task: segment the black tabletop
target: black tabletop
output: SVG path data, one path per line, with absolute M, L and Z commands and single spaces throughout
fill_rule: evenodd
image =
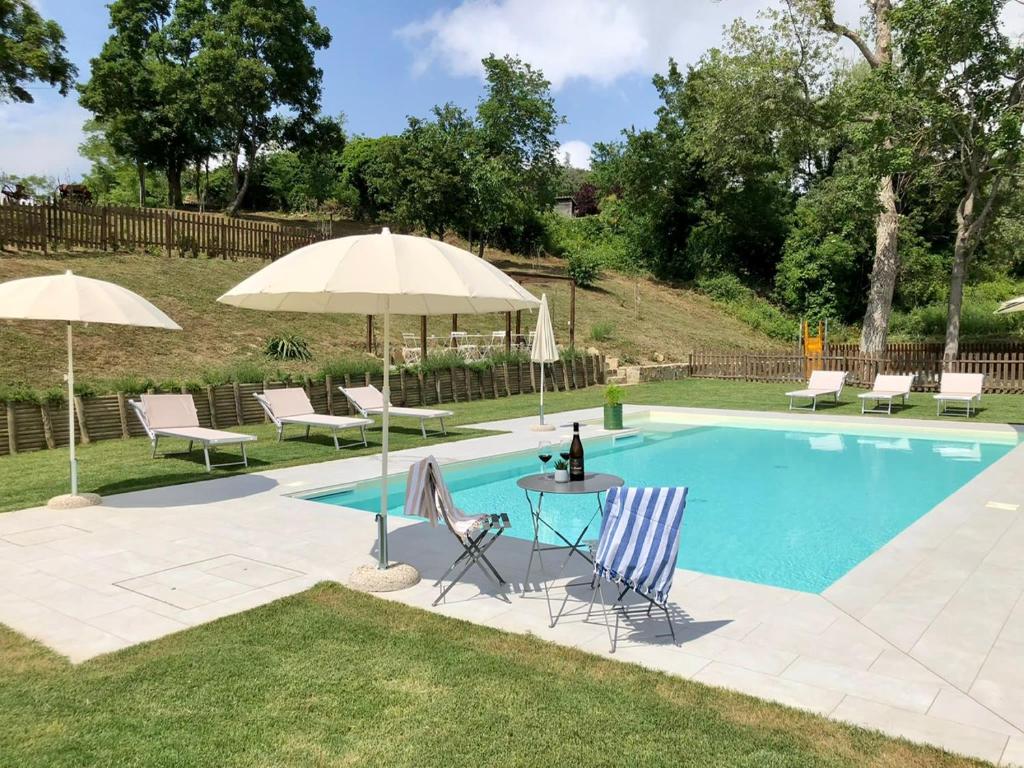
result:
M 624 485 L 624 479 L 611 474 L 586 472 L 583 481 L 556 482 L 552 473 L 536 474 L 525 476 L 517 480 L 517 485 L 524 490 L 547 493 L 566 494 L 584 494 L 604 492 L 613 487 L 619 487 Z

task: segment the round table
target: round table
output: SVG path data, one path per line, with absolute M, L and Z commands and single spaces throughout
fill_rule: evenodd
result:
M 602 512 L 603 504 L 602 494 L 611 488 L 623 486 L 624 482 L 622 478 L 612 474 L 585 472 L 583 481 L 555 482 L 553 474 L 546 473 L 527 475 L 517 480 L 517 486 L 524 490 L 530 509 L 534 532 L 529 559 L 523 586 L 523 598 L 527 589 L 535 553 L 540 567 L 551 621 L 553 627 L 555 619 L 551 608 L 547 574 L 542 557 L 542 552 L 554 550 L 569 550 L 558 571 L 559 576 L 574 553 L 591 563 L 594 561 L 579 546 L 594 520 Z M 541 515 L 544 494 L 560 494 L 571 495 L 594 494 L 596 498 L 596 510 L 575 540 L 571 541 Z M 539 534 L 541 526 L 546 527 L 565 543 L 560 545 L 540 545 Z M 531 491 L 538 495 L 536 506 L 530 495 Z

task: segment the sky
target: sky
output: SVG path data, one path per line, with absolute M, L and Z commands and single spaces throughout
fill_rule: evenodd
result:
M 316 58 L 324 72 L 322 104 L 326 114 L 345 113 L 348 133 L 374 136 L 402 131 L 409 115 L 425 116 L 434 105 L 450 101 L 471 109 L 482 94 L 481 59 L 490 53 L 515 54 L 542 70 L 551 82 L 556 107 L 566 120 L 556 136 L 572 165 L 586 167 L 592 142 L 616 139 L 623 128 L 651 126 L 658 98 L 651 83 L 652 74 L 665 70 L 669 56 L 684 64 L 696 62 L 704 51 L 721 42 L 723 27 L 739 16 L 751 20 L 773 0 L 351 0 L 311 0 L 320 21 L 332 31 L 333 43 Z M 24 105 L 0 104 L 0 173 L 48 175 L 65 181 L 77 179 L 89 166 L 77 153 L 87 112 L 79 107 L 75 93 L 63 98 L 42 85 L 32 90 L 36 103 Z M 106 0 L 32 0 L 42 13 L 63 25 L 69 54 L 78 67 L 80 81 L 88 78 L 90 59 L 97 54 L 109 33 Z M 854 27 L 862 15 L 862 0 L 837 0 L 837 17 Z

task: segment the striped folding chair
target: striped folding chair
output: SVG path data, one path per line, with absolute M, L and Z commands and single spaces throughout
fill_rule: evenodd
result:
M 596 596 L 600 596 L 612 653 L 616 650 L 619 621 L 629 610 L 622 600 L 630 590 L 647 601 L 647 617 L 655 606 L 663 611 L 674 643 L 676 639 L 667 601 L 676 567 L 680 533 L 687 493 L 687 487 L 621 487 L 608 490 L 600 537 L 594 555 L 593 592 L 587 614 L 589 620 Z M 605 580 L 620 590 L 612 606 L 615 617 L 614 630 L 609 619 L 603 589 Z

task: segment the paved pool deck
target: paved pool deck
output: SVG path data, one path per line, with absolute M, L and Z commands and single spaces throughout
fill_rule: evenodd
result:
M 680 644 L 667 644 L 659 620 L 623 625 L 616 658 L 1006 765 L 1024 765 L 1024 442 L 818 595 L 679 570 L 671 598 Z M 355 566 L 373 561 L 375 525 L 371 514 L 307 501 L 294 494 L 375 478 L 380 458 L 373 455 L 107 497 L 102 506 L 66 512 L 35 508 L 0 515 L 0 621 L 77 662 L 295 594 L 324 579 L 345 582 Z M 554 629 L 549 628 L 547 604 L 539 583 L 522 583 L 529 543 L 507 537 L 492 549 L 495 564 L 512 583 L 508 602 L 496 597 L 488 581 L 474 573 L 437 608 L 429 607 L 438 591 L 431 585 L 453 559 L 457 546 L 446 531 L 422 523 L 393 519 L 390 553 L 418 567 L 425 578 L 416 588 L 381 596 L 439 613 L 607 655 L 605 625 L 584 618 L 589 593 L 582 561 L 577 558 L 550 594 L 568 610 Z M 502 433 L 431 447 L 442 464 L 534 448 L 541 436 L 529 429 L 533 418 L 479 424 Z M 647 411 L 714 422 L 745 418 L 827 430 L 867 421 L 823 413 L 799 415 L 631 406 L 626 411 L 640 418 Z M 961 436 L 1014 433 L 1011 427 L 963 422 L 931 422 L 868 417 L 873 427 L 957 430 Z M 599 408 L 549 416 L 563 435 L 571 421 L 598 420 Z M 391 455 L 397 474 L 428 451 L 411 449 Z M 605 434 L 591 425 L 584 434 Z

